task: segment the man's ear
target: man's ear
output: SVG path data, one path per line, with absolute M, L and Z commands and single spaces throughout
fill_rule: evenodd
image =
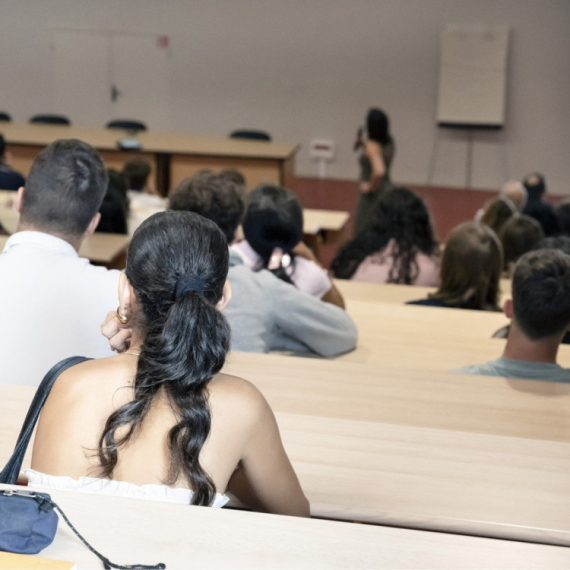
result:
M 92 219 L 84 235 L 87 236 L 92 235 L 97 227 L 100 221 L 101 215 L 98 211 Z
M 20 213 L 21 213 L 23 201 L 23 197 L 25 189 L 23 186 L 18 189 L 15 202 L 15 208 L 19 214 Z
M 216 308 L 221 311 L 225 308 L 230 301 L 232 297 L 232 287 L 230 282 L 227 279 L 224 285 L 222 299 L 217 303 Z
M 505 315 L 508 319 L 512 319 L 513 317 L 513 304 L 512 299 L 508 299 L 504 302 L 503 311 Z

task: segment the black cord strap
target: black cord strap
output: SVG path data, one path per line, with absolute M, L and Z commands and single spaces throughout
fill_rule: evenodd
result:
M 120 570 L 164 570 L 167 566 L 163 563 L 159 563 L 155 565 L 133 564 L 135 565 L 120 565 L 112 562 L 92 547 L 82 535 L 78 532 L 58 505 L 50 499 L 44 498 L 61 516 L 70 528 L 89 550 L 99 558 L 103 563 L 105 570 L 110 570 L 113 568 Z

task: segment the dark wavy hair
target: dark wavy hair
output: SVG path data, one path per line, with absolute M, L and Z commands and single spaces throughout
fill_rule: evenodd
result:
M 263 267 L 267 268 L 273 249 L 279 247 L 293 258 L 292 250 L 301 240 L 303 236 L 303 213 L 301 205 L 293 192 L 282 187 L 271 185 L 262 185 L 250 193 L 246 201 L 244 218 L 242 224 L 244 235 L 248 243 L 258 254 L 262 260 Z M 271 270 L 276 276 L 285 281 L 291 283 L 290 278 L 283 267 Z
M 393 255 L 393 260 L 388 279 L 388 283 L 412 284 L 417 277 L 419 270 L 416 258 L 418 251 L 431 256 L 438 252 L 438 244 L 434 237 L 428 211 L 423 201 L 407 188 L 394 188 L 381 196 L 374 206 L 373 218 L 369 225 L 341 248 L 331 265 L 331 269 L 335 277 L 345 279 L 351 278 L 366 257 L 385 248 L 392 238 L 396 243 Z
M 217 490 L 212 480 L 199 462 L 200 452 L 210 432 L 211 422 L 206 386 L 223 365 L 230 346 L 230 330 L 227 322 L 216 306 L 222 297 L 228 270 L 229 256 L 226 237 L 213 222 L 191 212 L 167 211 L 150 216 L 135 232 L 128 251 L 126 274 L 135 292 L 139 311 L 132 316 L 133 327 L 142 332 L 144 336 L 134 382 L 134 399 L 109 415 L 100 439 L 98 453 L 103 477 L 111 479 L 118 460 L 118 452 L 140 428 L 155 396 L 163 390 L 177 416 L 177 423 L 167 435 L 171 462 L 166 484 L 173 485 L 182 475 L 193 492 L 192 505 L 210 505 Z M 117 429 L 127 428 L 118 438 Z

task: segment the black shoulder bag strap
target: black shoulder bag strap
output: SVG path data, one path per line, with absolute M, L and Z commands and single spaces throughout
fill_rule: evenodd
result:
M 0 483 L 15 485 L 17 480 L 28 445 L 42 408 L 50 392 L 52 387 L 59 375 L 69 368 L 88 359 L 84 357 L 70 357 L 53 366 L 43 379 L 38 388 L 29 409 L 20 432 L 14 451 L 10 459 L 0 474 Z
M 91 359 L 84 357 L 71 357 L 57 363 L 46 375 L 40 384 L 30 406 L 22 427 L 12 456 L 0 474 L 0 483 L 5 484 L 16 485 L 17 480 L 29 442 L 43 406 L 57 378 L 66 370 L 75 365 Z M 75 528 L 58 505 L 50 499 L 44 498 L 62 517 L 70 528 L 85 545 L 92 552 L 103 562 L 105 570 L 113 568 L 124 570 L 136 569 L 145 570 L 162 570 L 166 568 L 165 564 L 147 565 L 138 564 L 132 565 L 120 565 L 113 563 L 92 547 L 86 540 Z

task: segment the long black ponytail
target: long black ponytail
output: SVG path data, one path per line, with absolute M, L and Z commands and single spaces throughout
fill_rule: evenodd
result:
M 133 316 L 135 325 L 144 335 L 134 383 L 134 399 L 109 416 L 100 439 L 98 452 L 102 476 L 111 478 L 117 463 L 119 450 L 139 429 L 158 392 L 163 388 L 177 415 L 178 423 L 169 431 L 168 440 L 171 462 L 166 484 L 173 485 L 183 475 L 193 492 L 192 505 L 210 505 L 216 492 L 215 484 L 199 462 L 199 455 L 210 431 L 211 419 L 205 387 L 223 366 L 230 344 L 230 329 L 223 315 L 216 307 L 222 296 L 228 269 L 228 251 L 226 238 L 214 223 L 190 212 L 169 211 L 156 214 L 145 221 L 135 233 L 128 252 L 126 274 L 135 292 L 139 311 Z M 117 430 L 126 427 L 123 434 L 117 438 Z

